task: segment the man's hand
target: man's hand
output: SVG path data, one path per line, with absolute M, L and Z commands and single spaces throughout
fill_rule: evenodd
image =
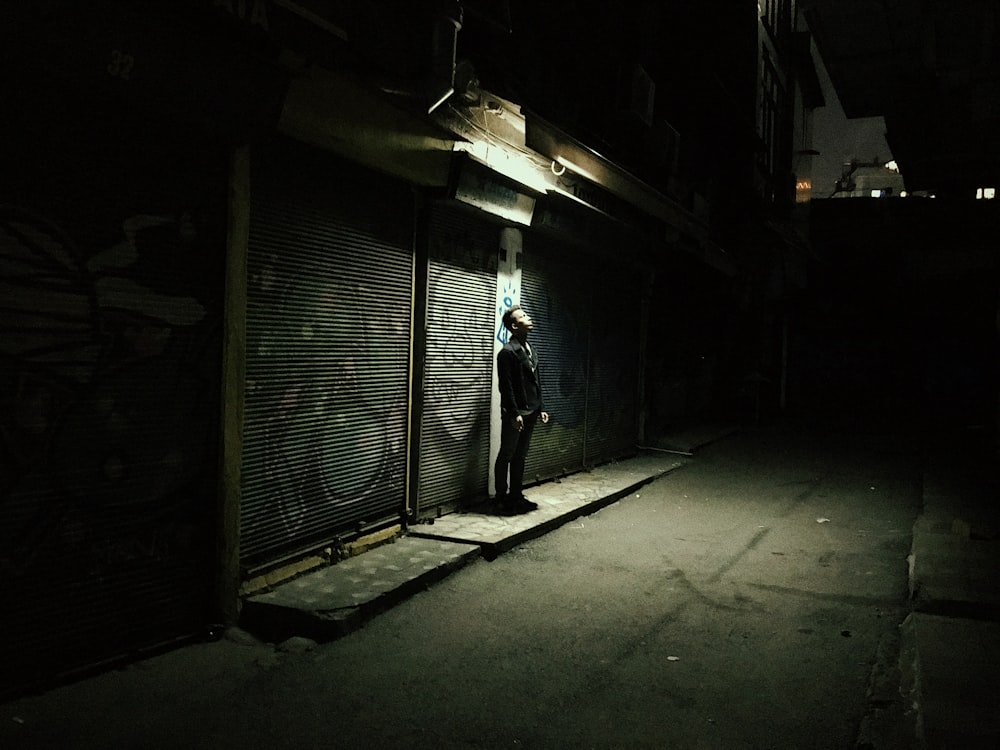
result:
M 524 425 L 524 421 L 523 416 L 517 414 L 515 421 L 517 431 L 519 432 L 523 431 Z
M 548 413 L 544 411 L 540 413 L 540 418 L 543 424 L 544 424 L 548 423 L 549 419 L 549 415 Z

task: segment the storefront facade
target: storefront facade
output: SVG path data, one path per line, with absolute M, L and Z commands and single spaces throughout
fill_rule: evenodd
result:
M 347 543 L 486 501 L 499 432 L 495 361 L 507 335 L 500 322 L 504 309 L 519 303 L 534 317 L 548 423 L 536 431 L 526 473 L 533 484 L 632 454 L 639 436 L 650 251 L 662 240 L 578 196 L 570 203 L 566 183 L 527 184 L 453 148 L 464 137 L 385 106 L 346 77 L 310 67 L 291 76 L 272 59 L 276 16 L 232 13 L 223 4 L 185 5 L 183 12 L 132 13 L 126 3 L 108 2 L 120 23 L 89 20 L 109 55 L 96 80 L 70 68 L 88 54 L 83 43 L 57 55 L 34 91 L 11 90 L 17 136 L 0 146 L 12 174 L 0 197 L 0 267 L 4 268 L 0 347 L 4 399 L 0 515 L 4 596 L 17 616 L 3 647 L 11 675 L 2 692 L 202 634 L 210 623 L 237 621 L 240 596 L 320 564 L 335 563 Z M 132 78 L 147 40 L 158 51 L 159 78 Z M 86 13 L 76 8 L 59 23 L 88 29 Z M 208 59 L 199 58 L 180 38 L 205 41 Z M 35 38 L 46 33 L 42 18 L 25 14 Z M 73 127 L 51 128 L 69 104 Z M 187 72 L 172 79 L 164 60 Z

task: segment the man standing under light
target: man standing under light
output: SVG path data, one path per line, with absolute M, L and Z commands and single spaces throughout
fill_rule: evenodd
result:
M 510 338 L 497 355 L 497 368 L 501 410 L 501 438 L 499 452 L 494 466 L 495 474 L 496 501 L 503 513 L 523 513 L 537 509 L 538 505 L 523 497 L 523 480 L 526 457 L 536 422 L 540 418 L 543 424 L 548 422 L 550 416 L 544 411 L 539 377 L 537 355 L 528 343 L 528 335 L 534 327 L 531 318 L 519 305 L 513 305 L 503 315 L 503 324 L 510 334 Z

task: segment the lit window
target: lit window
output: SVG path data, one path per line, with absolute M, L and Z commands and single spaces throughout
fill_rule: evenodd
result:
M 882 197 L 884 191 L 876 189 L 872 189 L 874 190 L 871 190 L 871 197 L 874 198 L 878 198 Z
M 995 188 L 983 188 L 983 198 L 987 200 L 991 200 L 995 198 Z

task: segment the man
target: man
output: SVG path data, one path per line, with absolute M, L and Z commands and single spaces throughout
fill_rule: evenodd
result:
M 527 500 L 522 494 L 525 460 L 537 420 L 547 423 L 550 417 L 544 410 L 540 385 L 537 356 L 528 343 L 528 336 L 533 326 L 530 316 L 519 305 L 513 305 L 504 314 L 502 320 L 510 335 L 509 340 L 497 356 L 498 385 L 501 409 L 501 443 L 495 466 L 496 499 L 503 513 L 522 513 L 537 509 L 537 504 Z

